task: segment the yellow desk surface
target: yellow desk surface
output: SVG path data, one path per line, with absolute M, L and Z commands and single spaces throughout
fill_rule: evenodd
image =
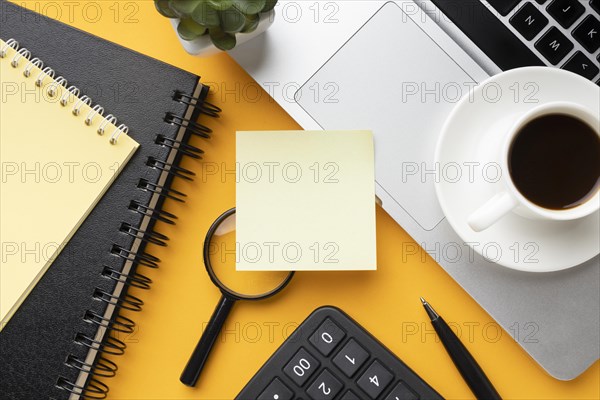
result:
M 219 297 L 219 292 L 210 282 L 202 265 L 201 248 L 206 229 L 220 213 L 235 205 L 235 182 L 231 175 L 224 180 L 214 176 L 202 180 L 203 163 L 187 159 L 183 166 L 196 172 L 199 178 L 193 183 L 177 181 L 174 187 L 190 195 L 185 205 L 167 201 L 165 209 L 180 216 L 176 226 L 159 225 L 159 230 L 171 238 L 169 248 L 152 247 L 147 250 L 162 259 L 159 270 L 143 271 L 155 281 L 151 290 L 133 293 L 145 299 L 144 311 L 129 316 L 137 320 L 138 328 L 133 335 L 119 337 L 128 343 L 126 355 L 114 358 L 119 365 L 117 376 L 106 381 L 110 387 L 109 399 L 232 399 L 287 336 L 316 307 L 327 304 L 339 306 L 369 330 L 445 397 L 451 399 L 474 398 L 433 332 L 418 297 L 426 297 L 445 318 L 461 331 L 462 339 L 486 372 L 502 396 L 507 399 L 600 399 L 600 362 L 573 381 L 563 382 L 551 378 L 524 352 L 514 339 L 515 333 L 503 331 L 432 259 L 421 255 L 402 256 L 402 243 L 412 243 L 412 239 L 381 209 L 377 209 L 378 272 L 299 273 L 285 292 L 265 302 L 237 303 L 196 388 L 187 388 L 179 382 L 179 376 Z M 194 138 L 192 143 L 206 150 L 205 163 L 232 168 L 235 160 L 234 139 L 236 130 L 278 130 L 300 128 L 226 53 L 203 59 L 190 56 L 181 47 L 168 21 L 155 12 L 152 0 L 135 2 L 127 1 L 71 2 L 17 1 L 27 7 L 114 42 L 200 75 L 215 88 L 211 101 L 223 108 L 222 119 L 205 121 L 216 131 L 211 141 Z M 518 326 L 519 341 L 532 331 Z

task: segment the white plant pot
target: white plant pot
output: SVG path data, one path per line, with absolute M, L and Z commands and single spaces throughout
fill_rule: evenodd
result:
M 222 51 L 213 44 L 208 35 L 202 36 L 192 41 L 188 41 L 181 38 L 177 33 L 177 28 L 180 21 L 178 18 L 170 20 L 173 28 L 180 42 L 186 51 L 190 54 L 196 56 L 204 57 L 216 54 Z M 255 31 L 248 33 L 240 33 L 236 34 L 236 38 L 237 42 L 236 47 L 258 36 L 263 33 L 273 24 L 275 16 L 275 11 L 274 9 L 266 13 L 260 14 L 260 21 Z

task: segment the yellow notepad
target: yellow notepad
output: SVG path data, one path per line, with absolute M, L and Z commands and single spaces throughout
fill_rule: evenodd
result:
M 236 270 L 332 270 L 376 270 L 375 184 L 374 179 L 374 148 L 372 131 L 270 131 L 266 132 L 238 132 L 236 138 L 236 234 Z
M 4 326 L 88 215 L 133 154 L 139 145 L 129 137 L 125 126 L 115 126 L 116 119 L 104 118 L 99 108 L 93 109 L 87 97 L 78 95 L 78 90 L 65 87 L 60 78 L 52 78 L 53 73 L 47 68 L 45 73 L 39 68 L 44 66 L 24 50 L 19 53 L 0 39 L 0 88 L 0 160 L 1 170 L 0 193 L 1 249 L 0 280 L 0 330 Z

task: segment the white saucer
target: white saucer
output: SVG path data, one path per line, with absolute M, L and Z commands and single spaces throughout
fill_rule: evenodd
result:
M 600 212 L 578 220 L 566 222 L 534 220 L 510 213 L 491 227 L 481 232 L 475 232 L 467 224 L 467 216 L 502 189 L 502 182 L 495 182 L 496 160 L 494 155 L 507 130 L 520 114 L 541 104 L 554 101 L 568 101 L 577 103 L 587 108 L 593 113 L 600 112 L 600 88 L 590 81 L 572 73 L 557 69 L 542 67 L 528 67 L 508 71 L 490 78 L 475 88 L 471 94 L 461 99 L 446 121 L 436 148 L 435 161 L 442 174 L 435 185 L 438 198 L 447 220 L 463 241 L 485 258 L 506 267 L 522 271 L 543 272 L 562 270 L 578 265 L 600 253 Z M 462 174 L 458 181 L 454 172 L 457 168 L 456 162 Z M 443 173 L 445 166 L 453 166 L 446 169 L 447 173 Z

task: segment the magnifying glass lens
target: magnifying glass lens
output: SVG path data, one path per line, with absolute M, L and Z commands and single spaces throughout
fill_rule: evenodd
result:
M 215 278 L 220 282 L 222 287 L 242 298 L 249 298 L 260 297 L 278 288 L 288 278 L 290 273 L 287 271 L 236 271 L 236 257 L 239 257 L 239 246 L 236 246 L 235 223 L 235 214 L 233 214 L 222 221 L 212 236 L 209 246 L 209 256 L 210 266 L 206 266 L 211 269 Z

